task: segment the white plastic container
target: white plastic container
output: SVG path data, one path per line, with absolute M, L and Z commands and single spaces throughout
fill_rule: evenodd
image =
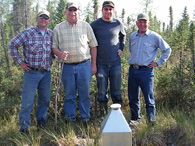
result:
M 120 110 L 121 106 L 120 104 L 113 104 L 111 105 L 111 109 L 110 111 L 103 121 L 102 120 L 101 127 L 102 134 L 101 137 L 101 146 L 132 146 L 132 132 L 125 118 L 122 113 L 121 108 Z

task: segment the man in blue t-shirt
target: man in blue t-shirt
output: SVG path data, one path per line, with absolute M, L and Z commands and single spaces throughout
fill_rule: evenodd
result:
M 98 90 L 98 100 L 100 107 L 100 116 L 103 120 L 103 118 L 107 112 L 108 94 L 108 80 L 109 78 L 110 86 L 110 92 L 113 103 L 122 103 L 121 88 L 121 60 L 120 56 L 122 55 L 125 44 L 126 34 L 122 23 L 118 20 L 114 18 L 113 17 L 115 4 L 111 1 L 104 1 L 103 5 L 102 6 L 102 18 L 100 18 L 91 23 L 91 26 L 93 30 L 96 37 L 98 43 L 97 52 L 97 72 L 96 74 Z

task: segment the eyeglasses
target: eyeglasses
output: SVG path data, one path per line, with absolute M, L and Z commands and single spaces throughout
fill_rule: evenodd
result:
M 70 8 L 69 7 L 68 11 L 77 11 L 77 9 L 76 9 L 72 8 L 74 9 Z
M 48 20 L 50 18 L 47 16 L 38 16 L 38 18 Z
M 111 11 L 115 9 L 114 8 L 104 8 L 105 11 L 109 11 L 107 10 Z

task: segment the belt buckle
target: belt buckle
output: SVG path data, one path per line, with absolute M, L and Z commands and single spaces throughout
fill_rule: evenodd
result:
M 38 68 L 38 72 L 42 72 L 46 70 L 45 69 L 41 67 L 42 68 Z
M 133 64 L 133 68 L 137 69 L 138 71 L 139 67 L 137 64 L 136 64 Z

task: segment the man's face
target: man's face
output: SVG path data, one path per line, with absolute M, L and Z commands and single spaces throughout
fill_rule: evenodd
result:
M 41 28 L 46 28 L 50 21 L 49 17 L 47 15 L 43 14 L 44 15 L 39 16 L 36 18 L 38 27 Z
M 77 21 L 79 13 L 79 10 L 77 8 L 73 7 L 70 8 L 65 10 L 65 12 L 67 19 L 66 17 L 67 21 L 69 21 L 71 23 L 75 23 Z
M 112 19 L 114 12 L 114 8 L 109 6 L 106 6 L 102 8 L 102 12 L 103 18 L 104 20 L 109 21 Z
M 137 21 L 136 20 L 136 24 L 139 30 L 139 33 L 143 34 L 144 33 L 148 30 L 148 27 L 150 23 L 149 21 L 142 19 L 141 19 Z

